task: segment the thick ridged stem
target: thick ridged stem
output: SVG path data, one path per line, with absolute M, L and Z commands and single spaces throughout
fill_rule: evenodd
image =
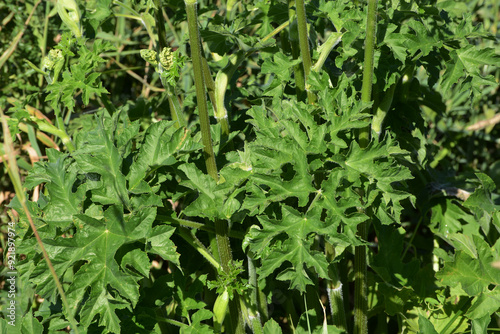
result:
M 376 11 L 378 0 L 369 0 L 368 2 L 367 25 L 366 30 L 365 49 L 363 71 L 363 76 L 361 96 L 361 101 L 369 103 L 371 100 L 374 66 L 374 55 L 376 32 Z M 370 127 L 368 126 L 360 130 L 358 139 L 360 147 L 363 148 L 367 147 L 370 140 Z
M 346 316 L 344 307 L 343 292 L 342 290 L 343 286 L 338 273 L 337 264 L 332 262 L 329 268 L 329 273 L 330 279 L 327 283 L 327 292 L 329 300 L 331 313 L 333 320 L 333 324 L 340 329 L 347 330 Z M 335 251 L 333 245 L 325 241 L 325 254 L 329 262 L 333 261 L 335 257 Z
M 210 125 L 207 104 L 203 72 L 201 46 L 197 18 L 196 1 L 185 0 L 188 23 L 189 37 L 191 49 L 191 54 L 194 74 L 196 93 L 202 138 L 204 149 L 205 161 L 208 174 L 217 181 L 218 179 L 218 174 L 212 144 L 210 129 Z
M 307 25 L 306 18 L 306 13 L 304 0 L 296 0 L 296 4 L 297 26 L 298 30 L 300 51 L 304 69 L 304 74 L 306 86 L 306 90 L 308 98 L 308 102 L 311 104 L 315 102 L 316 99 L 313 93 L 309 90 L 307 86 L 307 82 L 312 65 L 308 37 Z
M 289 11 L 288 9 L 289 19 L 289 34 L 283 33 L 284 37 L 282 41 L 282 47 L 283 51 L 291 51 L 292 56 L 294 60 L 299 58 L 300 54 L 300 48 L 299 44 L 297 23 L 296 18 L 295 11 L 293 8 L 294 4 L 294 0 L 289 0 L 288 3 Z M 305 90 L 305 81 L 304 68 L 303 64 L 298 64 L 293 67 L 294 72 L 295 84 L 297 94 L 297 99 L 302 102 Z M 288 46 L 288 39 L 290 43 Z
M 246 256 L 248 260 L 249 284 L 252 289 L 250 296 L 250 310 L 248 315 L 251 324 L 252 330 L 254 334 L 258 334 L 263 333 L 262 321 L 259 309 L 260 304 L 259 301 L 260 297 L 259 293 L 260 291 L 258 286 L 256 269 L 252 253 Z
M 368 307 L 367 290 L 367 274 L 366 251 L 366 246 L 355 246 L 355 262 L 354 271 L 355 285 L 354 316 L 354 334 L 364 334 L 368 333 L 367 311 Z M 358 234 L 361 239 L 366 240 L 368 223 L 364 222 L 358 225 Z
M 354 270 L 355 280 L 355 294 L 354 317 L 354 334 L 363 334 L 368 333 L 368 326 L 367 313 L 368 309 L 367 288 L 367 264 L 366 262 L 367 250 L 365 245 L 355 247 L 355 266 Z M 376 12 L 378 0 L 369 0 L 368 3 L 365 48 L 362 89 L 361 96 L 362 101 L 368 103 L 371 101 L 372 86 L 374 67 L 374 53 L 376 34 Z M 358 140 L 361 148 L 366 148 L 370 140 L 370 125 L 360 130 Z M 369 222 L 364 222 L 358 225 L 358 235 L 363 240 L 367 240 Z
M 204 80 L 203 62 L 198 24 L 197 19 L 196 0 L 185 0 L 192 59 L 198 107 L 202 140 L 204 147 L 205 160 L 207 168 L 207 173 L 218 182 L 218 175 L 212 143 Z M 215 225 L 217 245 L 221 262 L 221 266 L 224 272 L 228 273 L 232 262 L 232 256 L 228 234 L 228 222 L 221 220 L 216 220 Z M 230 303 L 230 312 L 232 327 L 235 334 L 244 333 L 244 326 L 239 303 L 238 295 L 235 294 L 234 298 Z

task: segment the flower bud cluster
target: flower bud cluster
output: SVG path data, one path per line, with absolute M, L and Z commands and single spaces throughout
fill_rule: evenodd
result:
M 174 54 L 170 48 L 165 47 L 160 53 L 159 56 L 160 63 L 164 69 L 164 70 L 168 71 L 174 66 L 174 62 L 175 58 Z
M 64 58 L 62 54 L 62 51 L 58 49 L 52 49 L 51 51 L 50 49 L 48 56 L 44 57 L 42 64 L 42 69 L 51 71 L 55 69 L 56 65 L 57 64 L 64 60 Z
M 172 49 L 165 47 L 159 54 L 153 50 L 141 50 L 141 57 L 155 67 L 156 72 L 160 74 L 164 86 L 167 84 L 173 86 L 175 86 L 177 78 L 180 76 L 179 71 L 184 65 L 185 57 L 181 56 L 178 51 L 172 52 Z

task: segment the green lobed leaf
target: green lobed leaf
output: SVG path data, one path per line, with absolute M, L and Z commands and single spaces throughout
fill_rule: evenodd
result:
M 79 310 L 82 325 L 87 326 L 94 320 L 95 316 L 100 315 L 100 324 L 105 325 L 110 332 L 120 333 L 120 320 L 116 314 L 116 310 L 135 306 L 139 298 L 139 286 L 136 282 L 141 276 L 132 276 L 121 269 L 115 258 L 117 250 L 125 244 L 146 239 L 156 215 L 156 208 L 146 208 L 132 215 L 124 215 L 122 206 L 110 206 L 104 213 L 104 218 L 96 219 L 83 214 L 75 215 L 77 230 L 72 238 L 58 238 L 54 240 L 44 240 L 45 247 L 51 259 L 57 274 L 62 277 L 65 272 L 83 261 L 84 263 L 75 274 L 72 282 L 66 292 L 69 305 L 73 311 Z M 36 267 L 32 274 L 32 283 L 37 285 L 39 294 L 49 297 L 55 292 L 55 285 L 50 277 L 50 272 L 43 260 Z M 144 273 L 149 269 L 142 264 Z M 129 262 L 126 256 L 125 263 Z
M 292 67 L 300 63 L 302 61 L 298 59 L 292 60 L 287 56 L 281 52 L 277 52 L 273 58 L 267 58 L 262 65 L 261 69 L 262 73 L 268 73 L 276 75 L 281 81 L 288 81 L 290 78 L 290 71 Z
M 491 266 L 492 262 L 500 260 L 500 256 L 497 250 L 490 248 L 486 242 L 480 236 L 473 236 L 473 240 L 477 250 L 477 258 L 473 258 L 463 251 L 456 251 L 454 261 L 450 262 L 445 262 L 444 268 L 439 271 L 436 276 L 440 283 L 452 287 L 460 285 L 465 292 L 470 296 L 475 296 L 488 291 L 490 285 L 500 285 L 500 276 L 497 269 Z
M 250 250 L 258 257 L 262 257 L 262 265 L 258 272 L 262 277 L 266 277 L 270 275 L 285 262 L 291 263 L 293 267 L 284 270 L 278 275 L 278 279 L 291 281 L 291 287 L 304 292 L 306 285 L 313 284 L 313 282 L 305 270 L 312 267 L 319 276 L 325 278 L 329 276 L 327 271 L 328 263 L 323 253 L 311 249 L 312 243 L 311 238 L 318 234 L 324 233 L 325 229 L 324 223 L 319 220 L 317 216 L 308 215 L 304 215 L 292 208 L 284 205 L 282 208 L 282 218 L 278 220 L 274 219 L 270 219 L 264 216 L 257 216 L 262 225 L 262 229 L 252 229 L 248 240 Z M 280 243 L 273 240 L 283 233 L 289 237 L 284 242 Z M 267 247 L 271 247 L 271 252 L 267 251 Z
M 147 238 L 148 247 L 146 252 L 160 255 L 163 259 L 171 262 L 175 264 L 180 267 L 179 259 L 180 255 L 176 251 L 176 246 L 170 239 L 176 228 L 170 226 L 164 225 L 159 225 L 161 226 L 156 226 L 149 231 Z
M 123 160 L 117 148 L 114 144 L 109 133 L 104 129 L 104 125 L 102 119 L 95 130 L 91 131 L 82 139 L 73 155 L 80 172 L 81 173 L 96 173 L 100 175 L 102 186 L 92 191 L 92 196 L 93 202 L 109 205 L 110 204 L 122 204 L 126 207 L 130 208 L 130 203 L 125 176 L 122 173 L 122 166 Z
M 480 49 L 472 45 L 467 45 L 465 48 L 457 49 L 450 52 L 450 59 L 446 64 L 446 69 L 439 84 L 441 91 L 445 92 L 451 89 L 453 85 L 458 84 L 461 88 L 461 82 L 466 76 L 481 77 L 479 67 L 486 64 L 494 64 L 499 62 L 499 55 L 496 54 L 494 49 L 488 48 L 484 48 Z M 485 82 L 481 84 L 497 85 L 492 77 L 487 77 Z
M 147 130 L 136 159 L 131 166 L 127 178 L 129 182 L 129 191 L 136 193 L 143 193 L 152 191 L 145 181 L 147 174 L 162 166 L 171 165 L 176 162 L 175 153 L 181 151 L 185 146 L 186 141 L 190 140 L 190 135 L 187 129 L 174 129 L 174 122 L 158 122 L 151 125 Z
M 487 175 L 482 173 L 477 173 L 476 175 L 479 180 L 480 185 L 467 199 L 463 205 L 472 209 L 480 216 L 484 213 L 492 214 L 499 210 L 497 205 L 493 201 L 491 197 L 492 192 L 494 192 L 496 188 L 494 181 Z
M 43 209 L 43 220 L 49 224 L 53 224 L 64 229 L 72 223 L 72 216 L 80 212 L 82 208 L 81 204 L 85 198 L 86 186 L 81 184 L 74 192 L 74 186 L 77 180 L 78 174 L 78 170 L 74 166 L 69 166 L 71 159 L 67 159 L 68 155 L 53 149 L 47 150 L 48 162 L 38 163 L 26 180 L 25 186 L 29 188 L 33 187 L 41 183 L 44 183 L 48 193 L 48 203 Z
M 482 318 L 486 317 L 490 320 L 491 315 L 496 312 L 500 309 L 500 289 L 497 285 L 494 290 L 483 293 L 475 297 L 473 301 L 471 306 L 465 315 L 469 318 L 473 320 L 478 320 Z M 500 270 L 497 269 L 497 274 L 500 275 Z

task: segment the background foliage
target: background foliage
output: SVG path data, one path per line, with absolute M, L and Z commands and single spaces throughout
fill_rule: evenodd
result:
M 218 321 L 222 296 L 230 298 L 230 309 L 239 308 L 248 333 L 353 332 L 354 247 L 368 247 L 368 328 L 370 333 L 484 333 L 500 329 L 500 221 L 498 191 L 500 176 L 498 113 L 499 94 L 498 1 L 378 1 L 372 102 L 360 100 L 367 15 L 365 1 L 311 1 L 306 3 L 309 45 L 314 65 L 304 84 L 294 1 L 198 2 L 198 16 L 201 39 L 213 86 L 207 77 L 210 117 L 226 109 L 229 133 L 220 117 L 211 117 L 211 134 L 220 179 L 216 182 L 206 171 L 185 9 L 183 1 L 76 2 L 82 16 L 75 27 L 58 13 L 56 3 L 7 0 L 1 3 L 0 107 L 6 115 L 18 165 L 21 170 L 31 216 L 64 289 L 69 308 L 65 307 L 14 189 L 5 166 L 0 172 L 3 259 L 7 258 L 8 222 L 17 221 L 17 330 L 22 333 L 50 333 L 67 329 L 71 313 L 77 319 L 79 332 L 144 333 L 182 332 L 187 333 L 237 332 L 236 319 Z M 164 45 L 178 51 L 170 74 L 140 56 L 142 49 L 160 50 Z M 219 222 L 228 223 L 232 263 L 226 269 L 214 236 Z M 372 126 L 372 139 L 366 148 L 357 143 L 358 130 Z M 176 98 L 183 114 L 178 124 L 171 116 Z M 360 237 L 357 225 L 370 221 L 368 237 Z M 331 52 L 322 51 L 329 38 L 341 38 Z M 211 94 L 222 90 L 223 105 L 217 105 Z M 340 302 L 331 299 L 335 288 L 343 293 Z M 6 162 L 4 141 L 7 134 L 2 132 L 1 157 Z M 10 330 L 6 317 L 1 319 L 0 328 Z M 335 303 L 346 311 L 334 311 Z M 5 287 L 1 299 L 8 300 Z M 7 316 L 5 303 L 0 309 Z

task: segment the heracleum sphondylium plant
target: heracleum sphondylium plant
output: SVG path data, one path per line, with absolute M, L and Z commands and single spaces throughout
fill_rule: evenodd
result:
M 45 149 L 47 158 L 33 167 L 23 183 L 29 191 L 43 185 L 37 200 L 26 204 L 68 301 L 64 307 L 57 288 L 18 199 L 10 204 L 19 213 L 17 253 L 24 257 L 17 262 L 19 294 L 29 302 L 33 292 L 45 299 L 20 308 L 18 327 L 22 333 L 52 332 L 69 327 L 72 313 L 80 332 L 141 333 L 272 333 L 463 332 L 471 328 L 478 333 L 494 327 L 498 303 L 499 221 L 494 182 L 482 172 L 469 179 L 476 191 L 465 192 L 457 186 L 444 186 L 433 156 L 434 144 L 425 137 L 434 130 L 425 120 L 430 111 L 443 116 L 444 97 L 451 88 L 471 101 L 477 101 L 478 85 L 495 86 L 497 81 L 483 69 L 499 62 L 494 49 L 480 45 L 487 33 L 447 3 L 329 1 L 288 3 L 261 1 L 214 6 L 209 3 L 162 4 L 157 1 L 142 5 L 119 2 L 80 4 L 82 37 L 64 36 L 51 55 L 63 54 L 62 68 L 29 66 L 48 79 L 46 103 L 41 98 L 40 106 L 57 114 L 56 125 L 32 117 L 19 105 L 8 121 L 13 134 L 26 123 L 59 138 L 66 148 L 61 151 Z M 113 89 L 124 83 L 137 88 L 130 80 L 114 80 L 110 58 L 130 73 L 125 64 L 146 66 L 139 53 L 155 68 L 140 84 L 164 86 L 165 95 L 123 102 L 122 96 L 136 90 Z M 131 42 L 151 51 L 124 50 L 120 38 L 110 38 L 110 31 L 130 32 Z M 147 28 L 143 35 L 131 34 L 135 23 L 124 18 L 138 19 Z M 89 114 L 81 112 L 82 104 L 98 106 Z M 349 287 L 356 280 L 353 296 Z M 9 325 L 0 318 L 2 329 Z

